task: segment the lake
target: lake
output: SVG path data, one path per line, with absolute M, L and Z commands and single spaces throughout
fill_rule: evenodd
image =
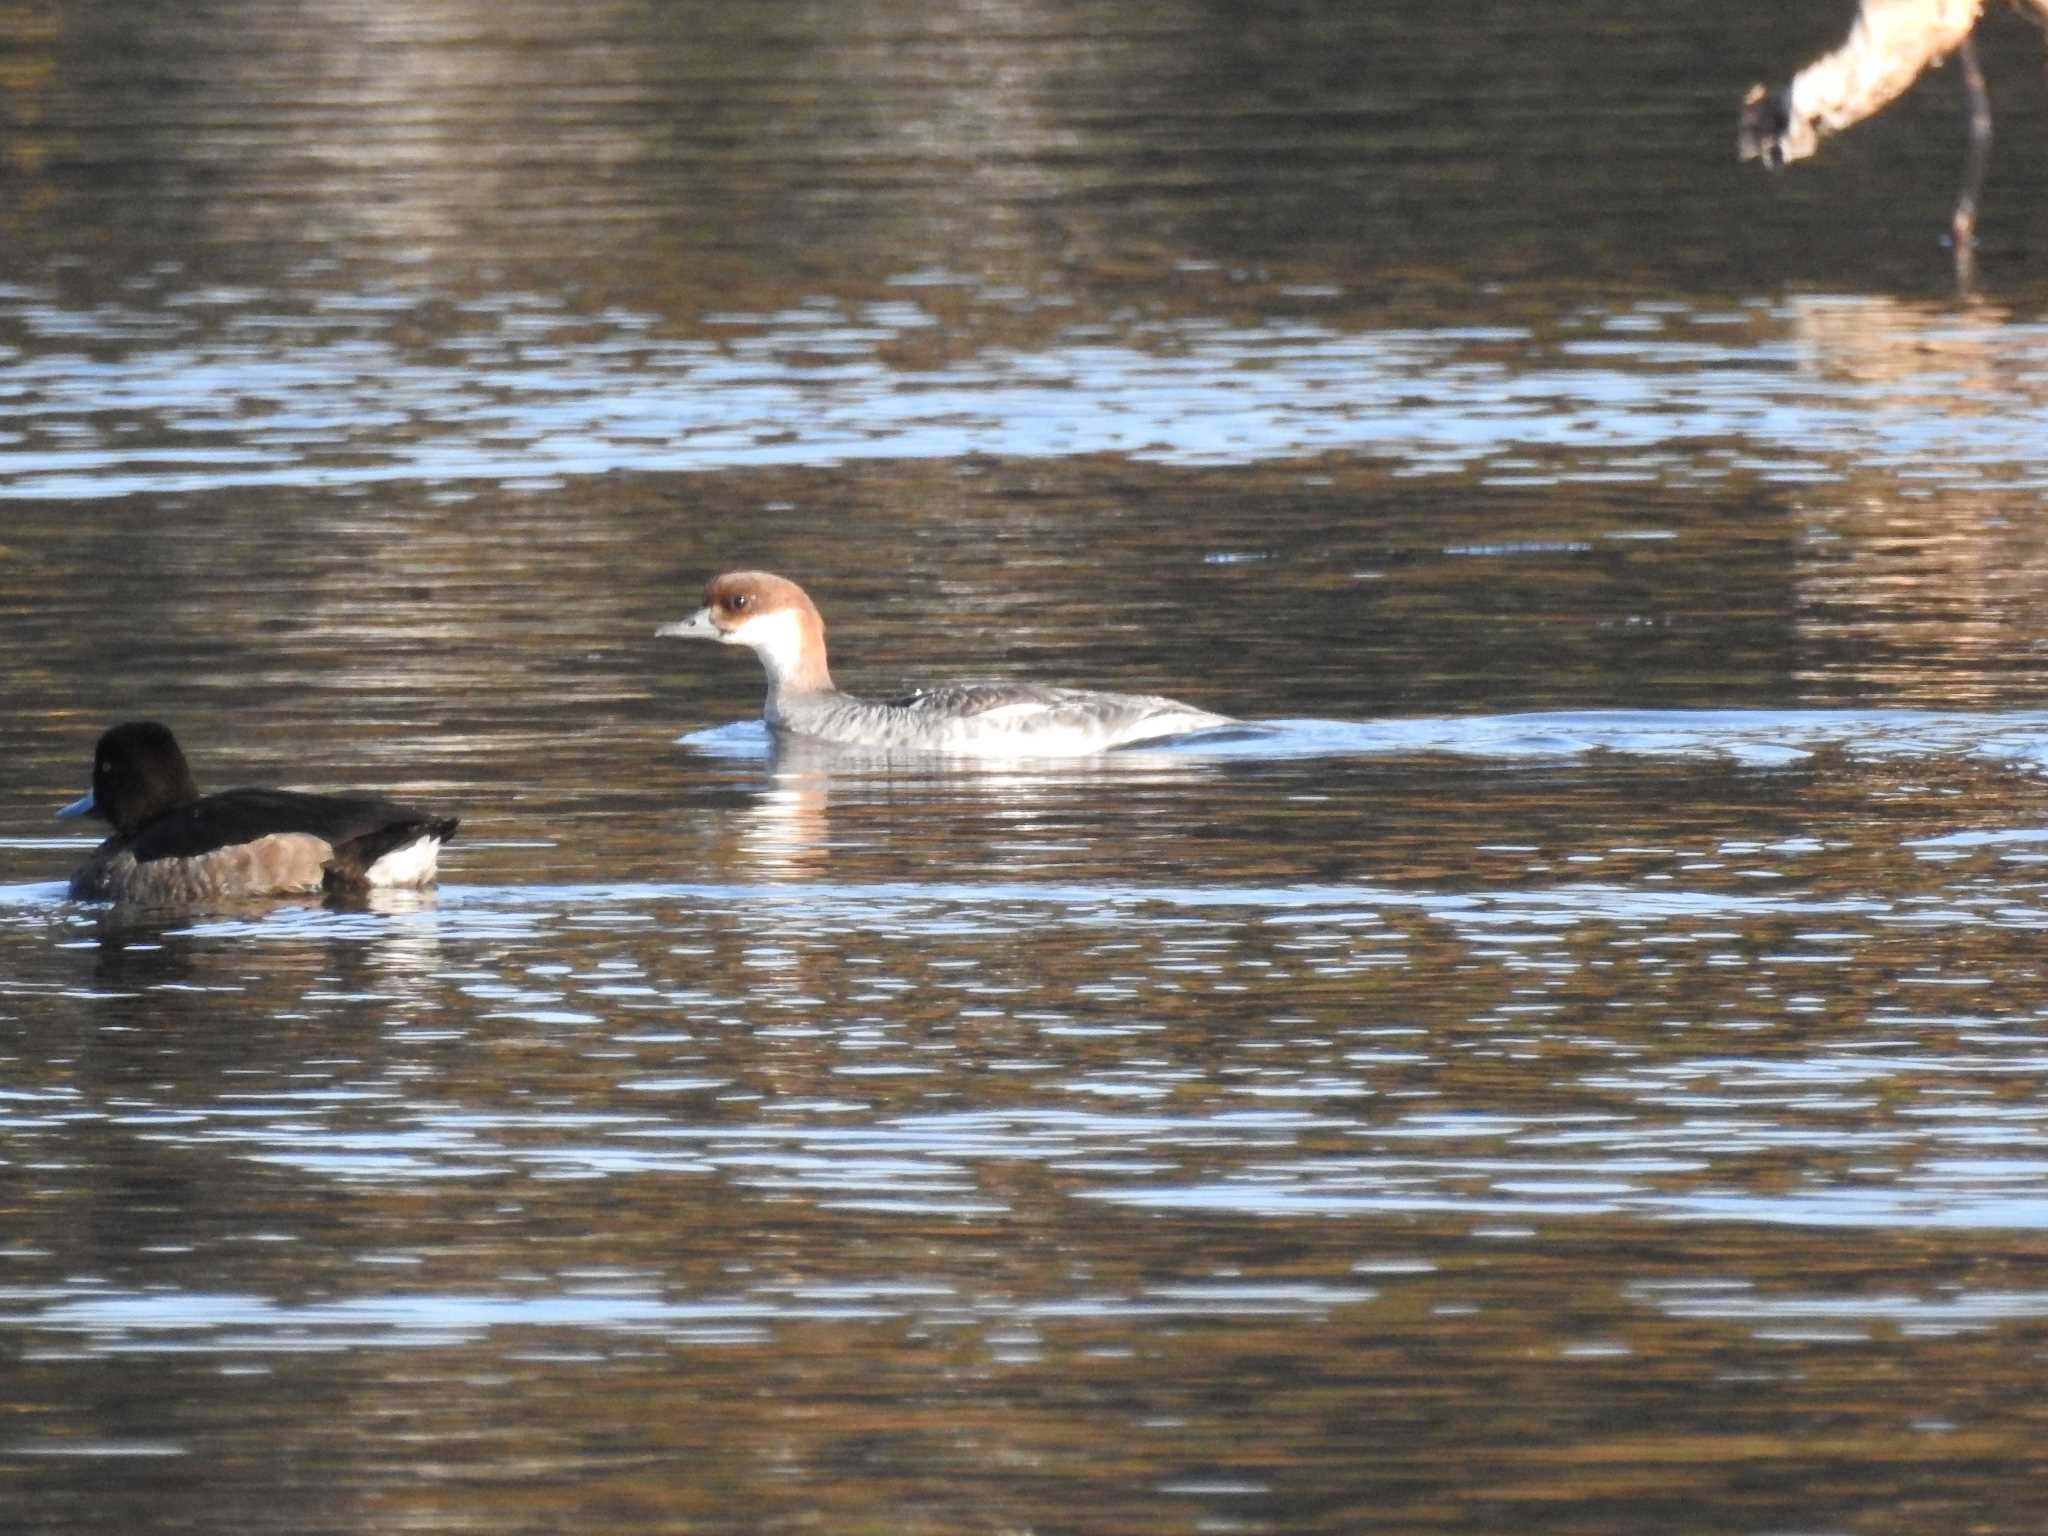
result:
M 1954 69 L 1781 177 L 1734 162 L 1736 104 L 1846 31 L 1847 5 L 1088 5 L 199 4 L 0 9 L 0 741 L 0 1495 L 11 1531 L 826 1532 L 2033 1532 L 2048 1261 L 2048 159 L 2038 34 L 2002 12 L 1982 29 L 1999 131 L 1973 272 L 1941 246 L 1963 149 Z M 463 817 L 431 893 L 134 912 L 64 899 L 96 835 L 51 814 L 85 789 L 99 731 L 144 716 L 175 726 L 203 784 L 375 789 Z M 1266 727 L 1237 737 L 1022 766 L 773 749 L 752 656 L 655 637 L 719 570 L 752 565 L 800 579 L 822 605 L 844 687 L 992 677 L 1167 693 Z

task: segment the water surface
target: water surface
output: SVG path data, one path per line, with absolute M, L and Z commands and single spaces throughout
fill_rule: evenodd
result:
M 14 1529 L 544 1531 L 2033 1531 L 2047 1211 L 2041 497 L 2048 466 L 2037 41 L 2008 16 L 1985 24 L 2001 138 L 1971 285 L 1938 245 L 1960 146 L 1949 79 L 1776 181 L 1732 164 L 1733 102 L 1837 29 L 1738 6 L 1300 6 L 1250 17 L 1198 5 L 820 8 L 213 5 L 171 15 L 112 0 L 0 18 L 0 602 L 9 641 L 0 819 L 0 1484 Z M 91 840 L 49 814 L 80 792 L 98 730 L 146 714 L 175 724 L 204 782 L 376 788 L 464 816 L 434 894 L 137 914 L 62 899 Z M 751 657 L 653 637 L 731 565 L 784 570 L 825 606 L 840 682 L 869 691 L 977 674 L 1168 692 L 1266 725 L 1255 735 L 1015 768 L 771 751 Z

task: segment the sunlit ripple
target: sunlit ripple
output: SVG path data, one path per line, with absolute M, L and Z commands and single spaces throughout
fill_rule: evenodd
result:
M 2036 1228 L 2048 1223 L 2048 1162 L 2027 1151 L 2048 1122 L 2048 1109 L 2030 1107 L 1987 1120 L 1976 1105 L 1943 1119 L 1940 1104 L 1911 1096 L 1910 1083 L 1939 1062 L 1809 1059 L 1793 1063 L 1728 1062 L 1646 1072 L 1638 1083 L 1594 1073 L 1583 1084 L 1629 1112 L 1505 1116 L 1403 1110 L 1377 1085 L 1334 1095 L 1308 1082 L 1298 1094 L 1313 1107 L 1270 1109 L 1217 1084 L 1218 1103 L 1199 1112 L 1159 1113 L 1156 1097 L 1114 1108 L 1044 1107 L 903 1116 L 861 1122 L 769 1103 L 761 1118 L 734 1124 L 577 1110 L 495 1114 L 435 1107 L 395 1090 L 265 1093 L 161 1116 L 134 1110 L 116 1118 L 149 1143 L 215 1148 L 344 1183 L 416 1183 L 528 1173 L 537 1179 L 705 1177 L 802 1198 L 828 1210 L 993 1218 L 1013 1207 L 983 1176 L 987 1168 L 1034 1163 L 1073 1179 L 1075 1196 L 1132 1207 L 1275 1218 L 1399 1212 L 1536 1219 L 1605 1216 L 1817 1226 Z M 1792 1187 L 1748 1174 L 1750 1162 L 1790 1151 L 1818 1160 L 1855 1159 L 1861 1171 L 1813 1172 Z M 82 1112 L 74 1098 L 0 1100 L 0 1128 L 24 1133 Z M 1967 1067 L 2048 1079 L 2048 1061 L 2027 1054 Z M 726 1083 L 707 1077 L 673 1087 L 662 1097 L 706 1105 Z M 1868 1121 L 1876 1101 L 1857 1091 L 1879 1081 L 1905 1098 L 1891 1119 Z M 1051 1061 L 1030 1076 L 1055 1098 L 1076 1085 L 1051 1082 L 1069 1070 Z M 1677 1095 L 1660 1086 L 1667 1076 L 1690 1086 Z
M 1906 1333 L 1933 1336 L 1989 1331 L 2018 1319 L 2037 1323 L 2048 1315 L 2048 1292 L 1983 1290 L 1956 1285 L 1930 1295 L 1891 1293 L 1844 1295 L 1766 1293 L 1742 1282 L 1667 1282 L 1633 1284 L 1625 1288 L 1633 1298 L 1673 1317 L 1746 1323 L 1765 1337 L 1813 1337 L 1823 1329 L 1846 1330 L 1850 1337 L 1862 1338 L 1878 1327 L 1896 1328 Z
M 388 1292 L 299 1304 L 257 1295 L 173 1290 L 137 1292 L 80 1285 L 48 1297 L 0 1288 L 0 1324 L 49 1341 L 74 1337 L 103 1355 L 297 1355 L 375 1348 L 436 1348 L 510 1331 L 661 1340 L 696 1348 L 759 1342 L 781 1325 L 807 1323 L 859 1326 L 879 1323 L 972 1325 L 996 1342 L 1021 1343 L 1009 1330 L 1037 1323 L 1261 1318 L 1311 1321 L 1374 1301 L 1377 1288 L 1310 1282 L 1224 1280 L 1150 1286 L 1127 1294 L 1093 1289 L 1051 1302 L 964 1291 L 949 1282 L 904 1276 L 876 1282 L 798 1285 L 772 1282 L 713 1296 L 674 1297 L 650 1277 L 622 1273 L 614 1278 L 496 1292 Z
M 287 329 L 260 307 L 231 309 L 206 326 L 171 299 L 165 312 L 67 311 L 44 299 L 0 305 L 39 347 L 11 363 L 0 399 L 20 406 L 21 437 L 0 447 L 0 497 L 102 497 L 211 488 L 489 479 L 528 485 L 623 471 L 677 471 L 907 458 L 1112 454 L 1176 464 L 1239 464 L 1347 450 L 1407 461 L 1418 472 L 1474 469 L 1498 457 L 1508 481 L 1616 478 L 1705 483 L 1741 469 L 1796 485 L 1881 466 L 1925 478 L 1934 464 L 2024 487 L 2047 483 L 2048 402 L 2027 386 L 2048 354 L 2048 328 L 1958 321 L 1973 349 L 1999 359 L 1999 408 L 1987 409 L 1985 381 L 1929 369 L 1895 410 L 1874 409 L 1863 380 L 1799 370 L 1800 346 L 1702 322 L 1690 337 L 1606 327 L 1600 337 L 1545 343 L 1521 330 L 1347 331 L 1296 318 L 1242 326 L 1200 317 L 1136 325 L 1131 336 L 1071 335 L 1035 352 L 1004 347 L 932 368 L 896 368 L 883 359 L 889 345 L 934 323 L 915 301 L 709 318 L 727 339 L 660 340 L 651 315 L 568 315 L 542 295 L 500 295 L 488 305 L 452 306 L 468 325 L 425 358 L 393 339 L 390 329 L 441 295 L 333 295 Z M 1741 441 L 1748 455 L 1715 461 L 1671 444 L 1674 436 Z M 1840 345 L 1825 307 L 1793 314 L 1813 346 Z M 1542 471 L 1506 460 L 1532 451 L 1563 456 Z M 1524 349 L 1517 368 L 1502 363 L 1504 341 Z

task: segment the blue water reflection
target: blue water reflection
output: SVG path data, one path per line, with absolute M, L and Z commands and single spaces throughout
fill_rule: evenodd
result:
M 1759 768 L 1791 765 L 1827 748 L 1870 760 L 1967 755 L 2015 766 L 2048 766 L 2048 711 L 1808 710 L 1587 710 L 1366 721 L 1256 720 L 1249 730 L 1216 731 L 1064 765 L 973 762 L 905 754 L 881 757 L 856 748 L 819 748 L 796 742 L 780 748 L 760 721 L 742 721 L 690 732 L 679 743 L 713 757 L 763 761 L 803 769 L 856 771 L 895 762 L 940 766 L 995 781 L 1156 770 L 1215 758 L 1236 762 L 1346 756 L 1446 754 L 1485 760 L 1566 759 L 1596 752 L 1658 757 L 1721 759 Z
M 1588 310 L 1557 318 L 1555 334 L 1476 328 L 1347 330 L 1306 318 L 1243 324 L 1201 315 L 1136 322 L 1108 336 L 1080 326 L 1028 350 L 998 345 L 926 368 L 889 360 L 937 323 L 914 299 L 850 308 L 827 301 L 788 313 L 712 316 L 715 338 L 669 338 L 650 314 L 571 314 L 539 295 L 460 304 L 435 294 L 328 295 L 303 313 L 276 314 L 259 295 L 167 295 L 159 308 L 65 311 L 42 297 L 0 299 L 0 321 L 31 342 L 0 378 L 0 400 L 20 425 L 0 449 L 0 497 L 68 498 L 217 488 L 491 480 L 531 487 L 617 471 L 687 471 L 983 454 L 1019 458 L 1105 454 L 1175 465 L 1229 465 L 1351 451 L 1401 459 L 1410 475 L 1485 471 L 1489 484 L 1715 483 L 1737 473 L 1793 485 L 1867 471 L 1988 475 L 2007 489 L 2048 485 L 2038 445 L 2048 440 L 2048 327 L 1829 299 L 1734 314 Z M 399 340 L 423 308 L 458 325 L 426 348 Z

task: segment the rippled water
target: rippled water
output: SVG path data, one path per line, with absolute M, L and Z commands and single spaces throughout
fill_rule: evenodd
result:
M 849 308 L 824 299 L 786 313 L 703 315 L 704 337 L 662 340 L 652 314 L 579 315 L 529 294 L 464 305 L 438 293 L 393 293 L 371 302 L 315 293 L 311 314 L 271 314 L 278 296 L 257 291 L 174 295 L 168 323 L 137 311 L 59 312 L 31 293 L 0 309 L 33 350 L 3 386 L 23 429 L 0 456 L 0 495 L 19 498 L 86 498 L 210 489 L 481 480 L 541 489 L 581 475 L 996 455 L 1023 458 L 1108 454 L 1167 464 L 1252 464 L 1347 452 L 1400 457 L 1408 474 L 1484 473 L 1488 481 L 1713 484 L 1741 476 L 1794 485 L 1830 479 L 1837 456 L 1908 476 L 1932 458 L 2008 491 L 2041 491 L 2041 466 L 2014 449 L 2048 436 L 2048 329 L 1999 314 L 1901 314 L 1871 301 L 1831 299 L 1728 312 L 1687 312 L 1667 303 L 1561 314 L 1553 335 L 1523 329 L 1349 330 L 1304 318 L 1239 326 L 1212 314 L 1107 328 L 1084 320 L 1028 352 L 1004 346 L 932 368 L 899 366 L 888 355 L 943 323 L 912 295 L 943 284 L 972 312 L 1006 307 L 1003 291 L 947 274 L 914 274 L 903 298 Z M 428 357 L 409 356 L 392 331 L 424 323 L 443 327 Z M 67 349 L 82 334 L 123 354 L 101 361 Z M 1316 298 L 1281 290 L 1283 306 L 1313 311 Z M 1926 355 L 1896 362 L 1901 332 Z M 1731 445 L 1701 454 L 1702 438 Z
M 1832 33 L 1749 7 L 1302 6 L 1244 17 L 1184 4 L 722 9 L 220 4 L 177 15 L 106 1 L 0 13 L 0 604 L 9 641 L 0 825 L 0 1496 L 10 1530 L 2032 1531 L 2048 1218 L 2042 491 L 2048 468 L 2037 41 L 2010 17 L 1986 22 L 2000 141 L 1973 280 L 1937 245 L 1961 142 L 1945 79 L 1779 180 L 1737 175 L 1732 103 Z M 91 840 L 49 814 L 78 793 L 100 728 L 145 713 L 176 725 L 204 782 L 377 788 L 463 816 L 436 893 L 128 913 L 62 899 Z M 1163 749 L 1012 768 L 771 749 L 751 657 L 655 639 L 715 569 L 780 568 L 820 598 L 847 686 L 987 674 L 1172 692 L 1261 728 Z

